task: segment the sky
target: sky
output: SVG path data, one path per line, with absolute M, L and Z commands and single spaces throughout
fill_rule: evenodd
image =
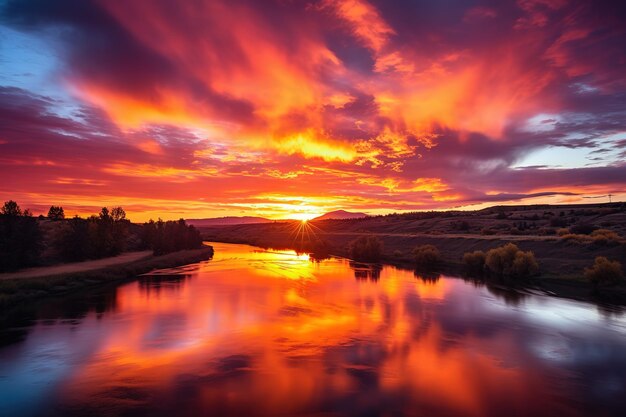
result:
M 258 215 L 273 218 L 309 218 L 336 209 L 381 213 L 455 208 L 468 209 L 500 204 L 585 203 L 625 200 L 626 187 L 626 3 L 618 1 L 532 0 L 504 1 L 446 0 L 246 0 L 176 1 L 0 0 L 0 200 L 13 199 L 36 214 L 45 213 L 51 204 L 64 206 L 67 215 L 97 213 L 102 206 L 123 206 L 132 220 Z

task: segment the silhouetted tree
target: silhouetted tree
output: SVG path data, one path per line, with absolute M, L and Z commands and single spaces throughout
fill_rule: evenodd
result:
M 48 219 L 55 221 L 59 220 L 63 220 L 65 217 L 63 208 L 59 206 L 51 206 L 49 210 L 47 215 Z
M 114 222 L 115 221 L 121 221 L 126 219 L 126 214 L 123 208 L 121 207 L 116 207 L 111 210 L 111 216 Z
M 54 244 L 58 249 L 62 259 L 65 261 L 81 261 L 89 258 L 93 251 L 89 239 L 88 227 L 89 227 L 88 221 L 76 216 L 65 224 Z
M 93 215 L 86 219 L 76 217 L 70 220 L 60 234 L 55 243 L 64 261 L 77 261 L 87 259 L 96 259 L 118 255 L 126 249 L 130 225 L 130 221 L 126 219 L 124 210 L 120 207 L 114 208 L 111 212 L 104 206 L 98 216 Z
M 29 266 L 35 265 L 39 259 L 39 255 L 42 249 L 42 237 L 37 219 L 32 216 L 29 210 L 22 211 L 17 203 L 13 200 L 5 202 L 0 211 L 0 271 L 13 270 Z
M 180 250 L 198 248 L 202 246 L 202 239 L 198 230 L 192 225 L 187 225 L 184 219 L 176 221 L 169 221 L 165 222 L 160 219 L 156 222 L 152 220 L 144 224 L 144 228 L 142 236 L 145 246 L 153 250 L 155 255 L 159 255 Z
M 9 200 L 3 204 L 3 206 L 0 210 L 0 214 L 8 216 L 21 216 L 22 214 L 21 210 L 19 206 L 15 201 L 11 200 Z

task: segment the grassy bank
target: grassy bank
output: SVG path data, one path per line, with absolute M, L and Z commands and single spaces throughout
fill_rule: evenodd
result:
M 500 280 L 499 284 L 512 287 L 522 286 L 538 288 L 555 295 L 574 299 L 600 301 L 626 305 L 626 284 L 604 287 L 597 287 L 583 279 L 584 268 L 592 266 L 596 256 L 603 256 L 626 265 L 626 245 L 603 246 L 591 243 L 575 242 L 556 237 L 524 236 L 516 236 L 512 239 L 507 236 L 494 236 L 442 234 L 431 235 L 417 233 L 385 232 L 382 228 L 376 231 L 362 230 L 354 230 L 353 223 L 336 221 L 324 223 L 320 222 L 315 235 L 328 246 L 329 254 L 350 258 L 349 249 L 350 242 L 361 236 L 374 235 L 384 244 L 380 262 L 408 269 L 416 269 L 412 250 L 418 245 L 433 245 L 440 251 L 442 260 L 437 272 L 457 276 L 466 276 L 466 270 L 462 262 L 464 252 L 487 251 L 512 241 L 523 251 L 532 251 L 539 263 L 540 275 L 530 280 Z M 235 243 L 244 243 L 264 247 L 296 249 L 298 242 L 294 237 L 291 224 L 259 224 L 206 228 L 201 228 L 205 240 Z M 488 277 L 470 277 L 484 280 Z M 392 230 L 393 223 L 387 226 Z
M 179 251 L 159 256 L 154 256 L 129 263 L 116 265 L 94 270 L 41 277 L 8 279 L 0 281 L 0 308 L 6 308 L 23 301 L 38 297 L 60 294 L 81 289 L 90 286 L 107 283 L 122 281 L 134 278 L 139 275 L 157 269 L 170 268 L 209 259 L 213 256 L 213 249 L 210 245 L 199 249 Z

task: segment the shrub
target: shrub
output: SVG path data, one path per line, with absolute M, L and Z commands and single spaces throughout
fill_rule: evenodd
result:
M 483 235 L 495 235 L 497 231 L 489 228 L 482 228 L 480 232 L 482 236 Z
M 486 255 L 483 251 L 475 251 L 473 252 L 468 252 L 464 254 L 463 258 L 463 262 L 467 270 L 474 273 L 480 273 L 484 272 Z
M 489 250 L 486 255 L 486 260 L 485 262 L 488 269 L 492 272 L 499 275 L 509 275 L 515 256 L 519 249 L 516 245 L 509 243 L 503 246 Z
M 562 236 L 570 234 L 570 230 L 567 228 L 561 228 L 557 229 L 556 233 L 558 236 Z
M 620 243 L 622 239 L 616 232 L 610 230 L 604 229 L 599 229 L 591 232 L 591 237 L 594 244 L 603 245 L 616 245 Z
M 617 261 L 610 261 L 605 257 L 599 256 L 595 258 L 594 265 L 590 268 L 585 268 L 584 275 L 586 279 L 595 284 L 614 284 L 623 280 L 623 273 L 621 264 Z
M 402 251 L 398 250 L 394 250 L 393 255 L 394 258 L 401 258 L 403 255 Z
M 373 262 L 377 262 L 381 256 L 383 246 L 379 239 L 374 236 L 363 236 L 350 243 L 350 254 L 351 258 L 358 261 Z
M 441 260 L 441 256 L 439 250 L 435 246 L 431 245 L 422 245 L 414 248 L 413 251 L 414 258 L 416 265 L 420 267 L 431 268 L 437 266 Z
M 582 234 L 577 234 L 569 233 L 560 236 L 562 240 L 568 241 L 572 241 L 578 243 L 585 243 L 591 241 L 592 239 L 590 236 Z
M 521 277 L 528 277 L 533 276 L 537 274 L 539 270 L 538 264 L 534 256 L 533 252 L 529 251 L 526 252 L 520 251 L 516 253 L 511 270 L 511 275 Z
M 509 243 L 500 247 L 489 250 L 486 255 L 485 263 L 489 271 L 497 275 L 512 276 L 523 278 L 529 277 L 536 274 L 539 269 L 533 253 L 531 251 L 525 252 L 521 251 L 515 244 Z

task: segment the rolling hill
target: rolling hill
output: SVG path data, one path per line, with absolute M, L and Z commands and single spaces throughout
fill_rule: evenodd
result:
M 350 212 L 343 210 L 337 210 L 335 211 L 329 212 L 315 218 L 311 221 L 327 220 L 334 219 L 352 219 L 368 217 L 367 213 L 357 212 Z

